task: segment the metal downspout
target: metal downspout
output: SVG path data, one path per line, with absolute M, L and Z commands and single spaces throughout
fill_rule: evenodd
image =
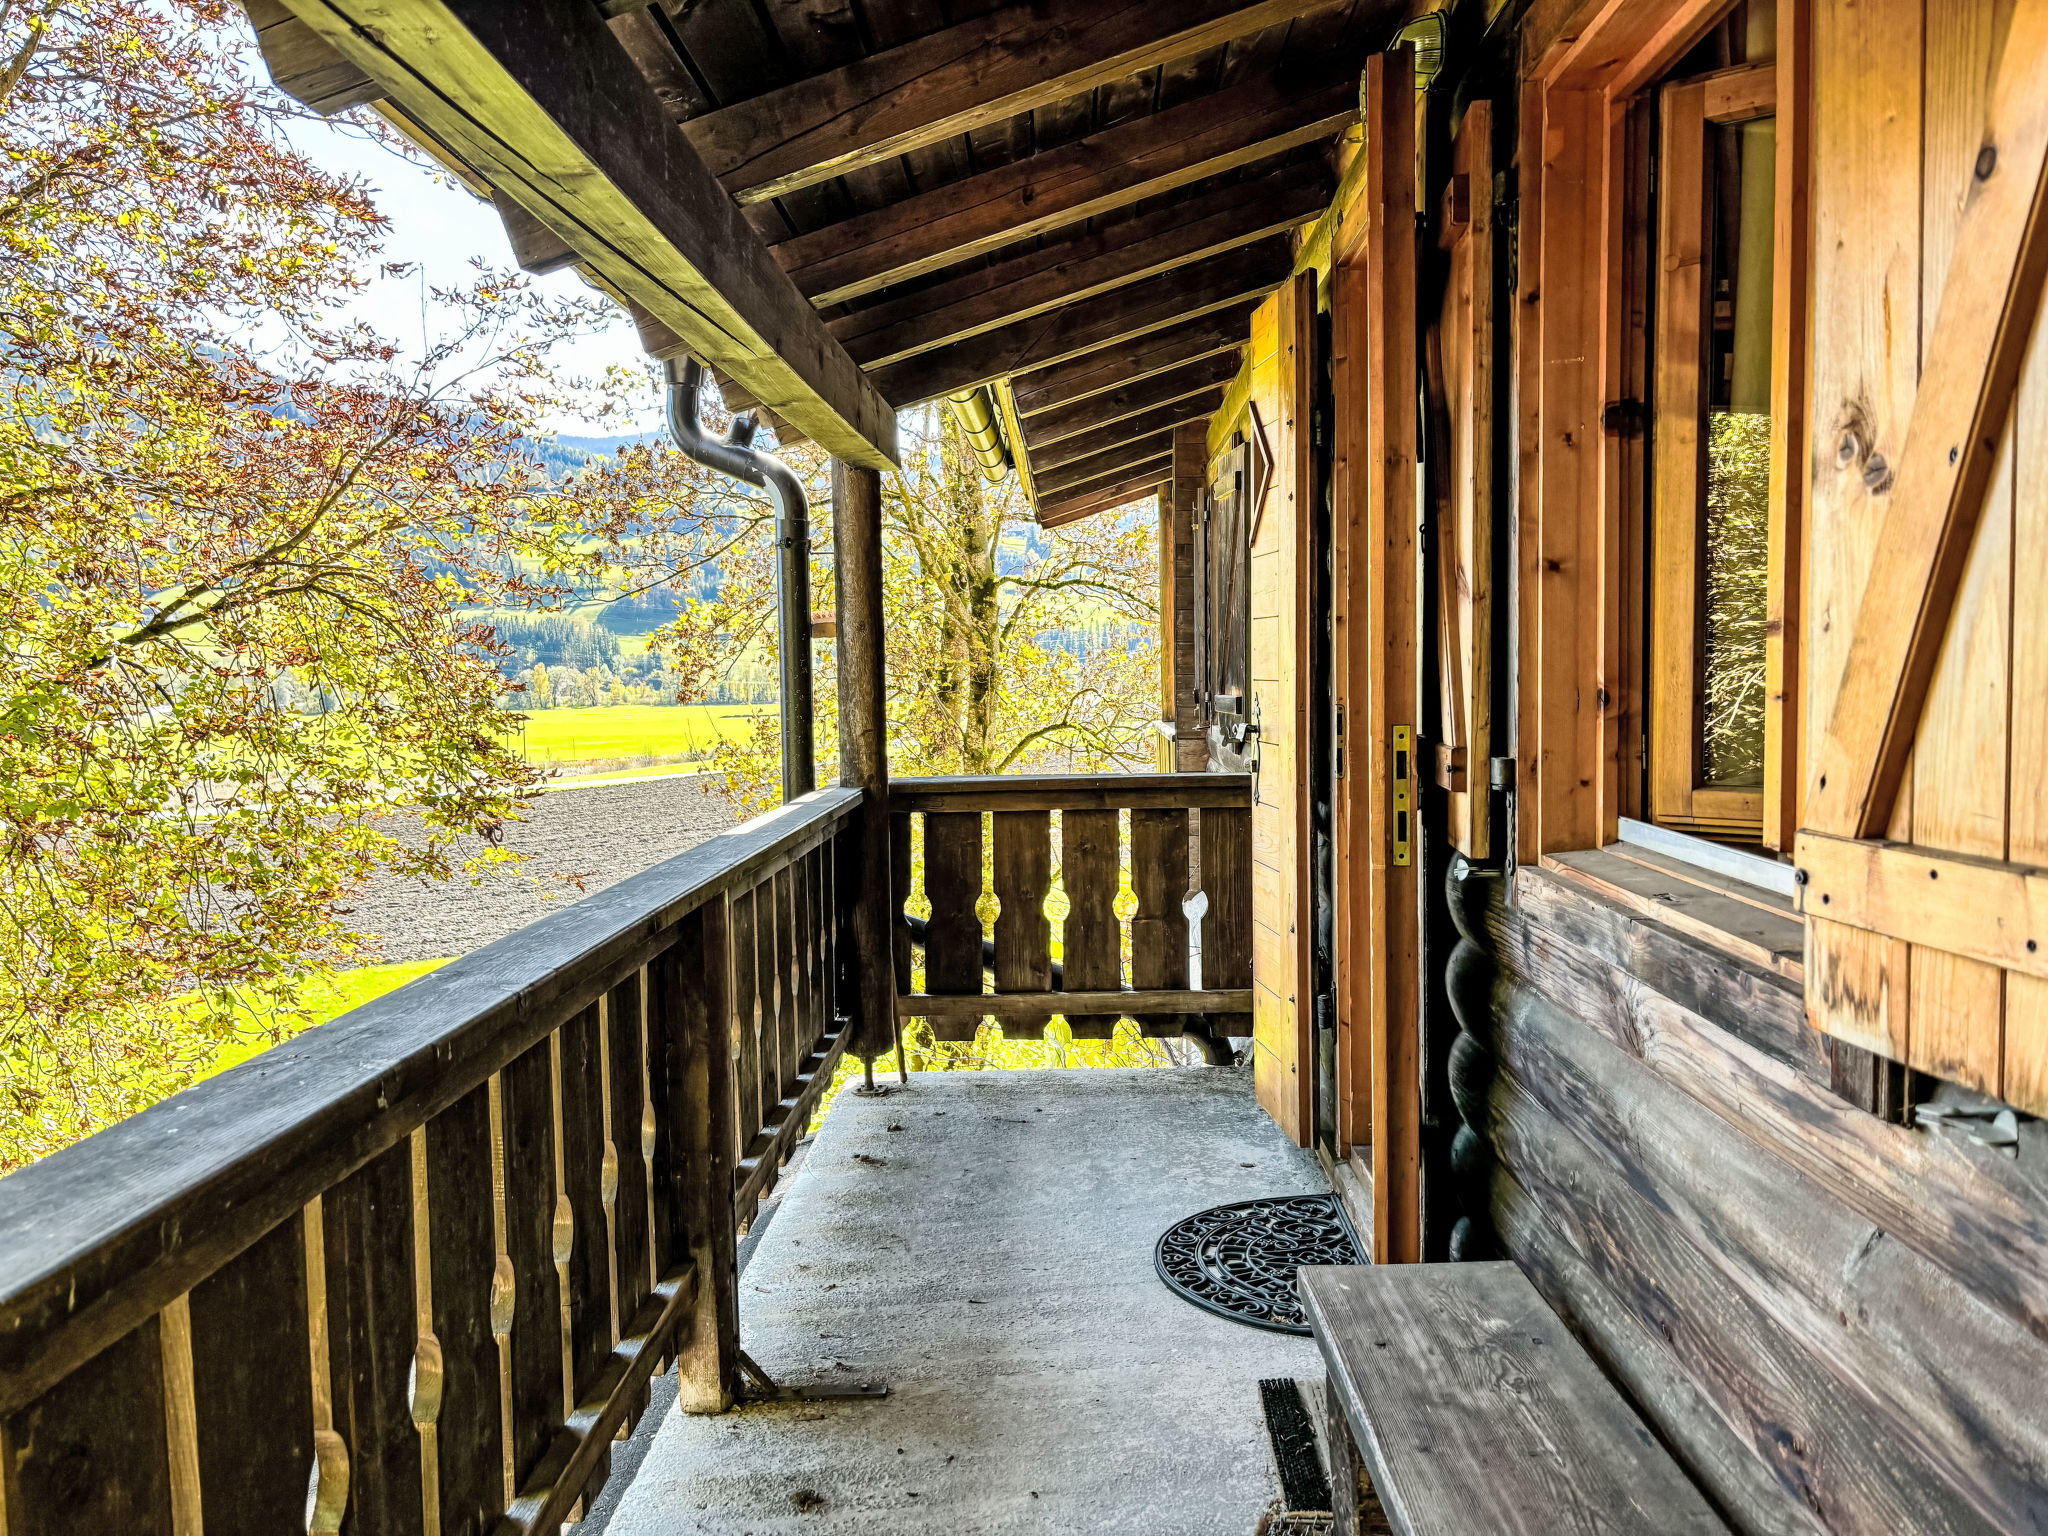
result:
M 775 511 L 778 548 L 778 619 L 780 712 L 783 794 L 785 803 L 816 788 L 808 505 L 800 480 L 782 460 L 750 446 L 758 426 L 751 415 L 737 415 L 725 440 L 705 433 L 698 412 L 704 368 L 696 358 L 666 362 L 668 428 L 679 450 L 698 463 L 767 491 Z

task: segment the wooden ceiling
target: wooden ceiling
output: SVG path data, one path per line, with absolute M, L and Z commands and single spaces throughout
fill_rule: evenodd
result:
M 1007 382 L 1015 404 L 1013 447 L 1048 525 L 1117 505 L 1165 480 L 1165 446 L 1175 425 L 1212 414 L 1236 366 L 1252 306 L 1292 270 L 1294 231 L 1322 213 L 1334 186 L 1331 143 L 1356 113 L 1358 70 L 1407 9 L 1395 0 L 1047 0 L 1003 6 L 975 0 L 376 0 L 380 53 L 364 48 L 363 0 L 246 0 L 280 85 L 342 104 L 384 94 L 387 111 L 475 184 L 493 187 L 521 262 L 541 269 L 577 264 L 633 305 L 651 351 L 706 355 L 736 406 L 756 405 L 841 452 L 849 421 L 873 443 L 869 389 L 894 408 Z M 493 145 L 473 156 L 467 116 L 455 131 L 414 83 L 422 72 L 390 18 L 416 10 L 419 33 L 465 25 L 511 79 L 558 116 L 560 64 L 534 51 L 588 57 L 614 100 L 645 94 L 675 122 L 787 285 L 752 276 L 753 251 L 703 253 L 696 281 L 722 287 L 736 266 L 756 288 L 803 383 L 834 401 L 820 410 L 750 346 L 715 350 L 723 335 L 694 291 L 679 305 L 573 208 L 559 181 L 540 188 Z M 661 155 L 642 143 L 648 118 L 624 111 L 572 135 L 615 183 L 618 159 Z M 597 29 L 607 26 L 641 77 L 622 90 Z M 374 77 L 369 87 L 334 76 L 335 49 Z M 332 48 L 320 59 L 283 23 L 295 18 Z M 817 321 L 787 314 L 789 284 Z M 838 374 L 842 356 L 864 376 L 851 391 Z

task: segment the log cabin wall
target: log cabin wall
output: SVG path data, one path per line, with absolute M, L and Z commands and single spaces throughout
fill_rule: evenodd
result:
M 1800 956 L 1796 922 L 1757 893 L 1716 896 L 1795 936 L 1789 953 L 1716 940 L 1690 900 L 1626 902 L 1573 869 L 1642 809 L 1641 505 L 1629 478 L 1652 472 L 1607 405 L 1630 396 L 1630 336 L 1645 323 L 1624 286 L 1630 99 L 1657 84 L 1725 5 L 1532 6 L 1506 44 L 1521 89 L 1494 95 L 1514 176 L 1513 296 L 1495 361 L 1514 381 L 1496 536 L 1514 549 L 1509 606 L 1495 625 L 1518 771 L 1512 832 L 1494 867 L 1458 860 L 1446 885 L 1460 938 L 1449 958 L 1457 1257 L 1511 1256 L 1537 1284 L 1732 1524 L 1744 1533 L 2048 1530 L 2048 1126 L 2022 1112 L 1999 1125 L 1997 1099 L 2036 1081 L 2015 1054 L 2032 977 L 1841 928 L 1816 928 Z M 1888 491 L 1871 457 L 1899 463 L 1940 295 L 1983 146 L 2002 55 L 2039 0 L 1780 0 L 1780 122 L 1812 71 L 1811 221 L 1789 231 L 1811 266 L 1811 372 L 1780 384 L 1812 417 L 1772 495 L 1792 508 L 1790 601 L 1778 725 L 1818 755 Z M 1937 850 L 2022 861 L 2047 691 L 2029 668 L 2047 507 L 2032 463 L 2048 360 L 2031 344 L 1929 698 L 1891 832 Z M 1833 957 L 1841 984 L 1809 1001 L 1810 972 Z M 1792 804 L 1766 826 L 1800 827 L 1800 781 L 1786 775 Z M 1832 1018 L 1850 1004 L 1878 1015 L 1861 1034 Z M 1866 987 L 1838 964 L 1859 943 L 1866 949 Z M 1856 441 L 1837 464 L 1846 401 Z

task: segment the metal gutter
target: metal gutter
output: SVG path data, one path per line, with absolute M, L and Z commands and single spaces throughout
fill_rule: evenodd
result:
M 677 448 L 696 462 L 766 491 L 775 510 L 778 551 L 778 623 L 782 786 L 785 803 L 816 788 L 808 505 L 800 479 L 783 461 L 751 446 L 758 425 L 751 415 L 737 415 L 725 439 L 713 438 L 702 426 L 699 410 L 704 367 L 695 357 L 666 362 L 668 424 Z

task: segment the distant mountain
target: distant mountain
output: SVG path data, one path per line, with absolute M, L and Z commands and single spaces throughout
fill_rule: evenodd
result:
M 565 434 L 531 440 L 531 446 L 545 465 L 557 476 L 569 474 L 595 458 L 610 457 L 621 448 L 666 441 L 667 435 L 664 430 L 632 434 L 624 433 L 606 436 L 584 436 Z

